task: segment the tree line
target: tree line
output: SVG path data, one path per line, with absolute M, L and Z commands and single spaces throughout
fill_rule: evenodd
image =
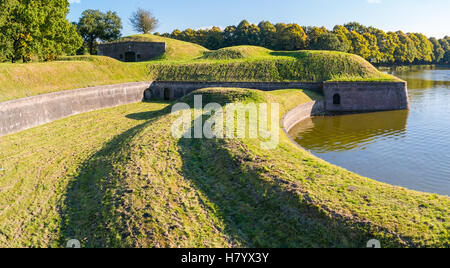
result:
M 445 64 L 450 63 L 450 37 L 448 36 L 439 40 L 433 37 L 429 38 L 420 33 L 388 32 L 372 27 L 367 27 L 355 22 L 335 26 L 332 31 L 322 27 L 309 27 L 292 24 L 279 23 L 275 25 L 268 21 L 263 21 L 256 25 L 244 20 L 237 26 L 228 26 L 223 30 L 218 27 L 197 30 L 187 29 L 183 31 L 175 30 L 171 33 L 161 34 L 163 36 L 185 41 L 196 43 L 213 50 L 231 46 L 244 45 L 251 45 L 260 46 L 275 50 L 300 50 L 304 49 L 317 50 L 329 50 L 347 52 L 359 55 L 374 64 L 382 65 L 403 64 L 428 64 L 432 63 Z
M 401 64 L 424 64 L 435 63 L 448 64 L 450 60 L 450 37 L 446 37 L 439 40 L 435 38 L 428 38 L 424 35 L 419 33 L 388 32 L 372 27 L 367 27 L 355 22 L 336 26 L 332 31 L 322 27 L 302 27 L 295 23 L 289 24 L 279 23 L 275 25 L 268 21 L 263 21 L 256 25 L 244 20 L 237 26 L 228 26 L 223 30 L 218 27 L 197 30 L 187 29 L 183 31 L 175 30 L 171 33 L 161 34 L 163 36 L 199 44 L 212 50 L 239 45 L 254 45 L 276 50 L 283 50 L 287 51 L 307 49 L 318 50 L 329 50 L 353 53 L 361 56 L 374 64 L 384 65 Z M 97 43 L 115 41 L 121 37 L 122 21 L 116 12 L 103 12 L 96 10 L 85 10 L 77 23 L 70 23 L 66 18 L 69 11 L 69 4 L 67 0 L 0 0 L 0 62 L 6 61 L 15 62 L 19 61 L 28 62 L 33 59 L 43 61 L 55 60 L 59 55 L 90 54 L 96 54 Z M 158 21 L 148 10 L 138 9 L 130 18 L 130 22 L 136 31 L 142 33 L 150 33 L 157 27 Z

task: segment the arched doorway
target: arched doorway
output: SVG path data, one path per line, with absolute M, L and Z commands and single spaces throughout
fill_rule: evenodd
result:
M 126 52 L 125 55 L 125 62 L 136 62 L 136 53 L 134 52 Z
M 333 104 L 336 105 L 340 105 L 341 103 L 341 98 L 340 94 L 334 94 L 333 97 Z
M 164 91 L 164 100 L 170 100 L 171 98 L 171 92 L 169 88 L 165 88 Z

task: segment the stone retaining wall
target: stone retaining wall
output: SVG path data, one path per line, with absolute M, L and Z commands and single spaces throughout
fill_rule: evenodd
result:
M 160 81 L 155 81 L 145 95 L 145 99 L 152 99 L 171 100 L 180 98 L 198 89 L 216 87 L 240 88 L 255 89 L 269 91 L 283 89 L 304 89 L 322 91 L 323 83 L 305 82 L 194 82 Z
M 282 122 L 282 126 L 286 133 L 290 131 L 293 127 L 302 121 L 310 117 L 310 116 L 317 115 L 325 113 L 324 101 L 320 100 L 321 101 L 314 101 L 299 105 L 284 115 Z
M 323 85 L 323 90 L 325 101 L 325 107 L 327 111 L 331 113 L 346 112 L 367 112 L 409 109 L 407 86 L 406 82 L 325 82 Z
M 219 87 L 256 89 L 268 91 L 283 89 L 305 89 L 319 91 L 324 93 L 324 100 L 301 105 L 288 113 L 283 120 L 285 129 L 289 131 L 295 124 L 313 114 L 327 112 L 331 113 L 348 112 L 361 112 L 408 109 L 408 96 L 406 82 L 383 83 L 373 82 L 327 82 L 323 83 L 293 82 L 186 82 L 158 81 L 156 82 L 142 82 L 87 88 L 46 94 L 0 103 L 0 136 L 6 135 L 57 120 L 69 116 L 99 109 L 117 106 L 141 101 L 143 99 L 175 99 L 185 96 L 191 92 L 202 88 Z M 338 94 L 340 103 L 338 105 L 335 98 Z
M 137 83 L 131 83 L 96 87 L 65 91 L 57 92 L 4 102 L 0 102 L 0 136 L 6 135 L 54 121 L 66 117 L 77 114 L 105 108 L 118 106 L 130 103 L 139 102 L 143 100 L 144 91 L 150 87 L 151 82 L 141 82 Z

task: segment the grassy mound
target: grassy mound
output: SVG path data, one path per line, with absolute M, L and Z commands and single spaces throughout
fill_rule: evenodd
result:
M 254 46 L 237 46 L 233 47 L 225 48 L 214 51 L 205 52 L 202 58 L 212 60 L 228 60 L 233 59 L 252 58 L 260 57 L 269 56 L 270 50 L 262 47 Z
M 167 49 L 165 54 L 156 60 L 188 60 L 197 58 L 202 56 L 204 52 L 208 51 L 207 49 L 199 45 L 192 43 L 177 40 L 169 38 L 162 37 L 149 34 L 141 34 L 122 38 L 115 42 L 131 41 L 150 42 L 166 42 Z
M 100 185 L 109 184 L 106 194 L 108 202 L 101 214 L 94 206 L 88 215 L 104 214 L 106 222 L 114 222 L 116 229 L 112 232 L 91 233 L 83 231 L 90 225 L 90 221 L 79 218 L 71 219 L 85 228 L 73 235 L 93 238 L 108 235 L 112 244 L 117 246 L 174 247 L 207 247 L 214 246 L 235 247 L 364 247 L 369 239 L 376 238 L 385 246 L 411 247 L 418 246 L 449 246 L 448 222 L 450 213 L 450 198 L 412 191 L 388 185 L 364 178 L 329 164 L 296 147 L 284 135 L 279 147 L 272 151 L 260 150 L 260 140 L 178 139 L 167 136 L 176 117 L 171 115 L 163 115 L 145 126 L 129 141 L 128 146 L 117 151 L 109 163 L 110 173 L 101 174 L 97 164 L 86 170 L 86 174 L 98 174 L 94 180 Z M 280 102 L 285 104 L 282 113 L 317 96 L 294 90 L 288 90 L 268 93 L 238 89 L 206 89 L 194 94 L 203 94 L 204 102 L 214 101 L 221 104 L 238 101 L 250 102 L 255 101 Z M 87 196 L 95 196 L 87 185 L 77 192 Z M 82 174 L 80 185 L 93 178 Z M 88 203 L 96 204 L 101 200 L 80 198 Z M 192 104 L 192 94 L 182 100 Z
M 294 81 L 319 82 L 332 80 L 337 81 L 399 81 L 395 77 L 379 72 L 376 68 L 359 56 L 345 53 L 321 51 L 278 52 L 250 47 L 239 47 L 221 50 L 214 52 L 208 52 L 205 57 L 197 60 L 185 62 L 167 62 L 149 63 L 151 76 L 156 80 L 203 81 L 265 81 L 269 82 L 282 81 Z M 214 59 L 222 57 L 235 57 L 235 59 Z M 247 55 L 242 51 L 247 51 Z
M 298 148 L 282 133 L 279 147 L 274 150 L 260 150 L 260 139 L 175 139 L 170 134 L 172 124 L 178 117 L 170 114 L 170 107 L 157 111 L 165 104 L 142 103 L 80 115 L 2 138 L 0 142 L 1 166 L 6 170 L 1 173 L 0 190 L 0 246 L 63 246 L 67 239 L 80 239 L 85 247 L 111 246 L 170 247 L 364 247 L 368 240 L 374 238 L 381 240 L 384 246 L 416 247 L 448 247 L 450 239 L 448 232 L 450 201 L 448 197 L 412 191 L 367 179 L 327 163 Z M 283 113 L 297 105 L 321 97 L 308 91 L 286 90 L 271 92 L 237 89 L 209 89 L 196 92 L 203 95 L 204 103 L 212 101 L 222 104 L 229 102 L 280 102 Z M 182 100 L 192 104 L 192 94 Z
M 57 62 L 20 64 L 0 63 L 0 102 L 13 99 L 62 90 L 93 86 L 130 82 L 154 80 L 191 81 L 263 81 L 269 82 L 286 81 L 305 81 L 309 82 L 336 81 L 399 81 L 395 77 L 379 72 L 376 68 L 359 56 L 339 52 L 321 51 L 310 51 L 276 52 L 261 47 L 247 46 L 230 47 L 215 51 L 210 51 L 198 45 L 171 39 L 150 35 L 136 35 L 120 39 L 124 41 L 160 41 L 167 42 L 168 52 L 160 58 L 149 62 L 129 63 L 123 63 L 107 57 L 89 56 L 61 57 Z

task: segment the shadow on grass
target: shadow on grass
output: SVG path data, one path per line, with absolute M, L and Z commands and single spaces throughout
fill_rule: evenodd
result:
M 275 182 L 268 179 L 263 168 L 253 166 L 254 161 L 258 161 L 250 156 L 240 155 L 231 155 L 225 147 L 225 140 L 182 139 L 179 143 L 181 153 L 183 160 L 183 175 L 194 183 L 198 189 L 208 197 L 209 201 L 213 203 L 219 208 L 216 212 L 223 220 L 227 226 L 225 232 L 236 241 L 246 247 L 274 247 L 278 248 L 319 247 L 363 247 L 372 237 L 366 232 L 347 225 L 337 218 L 329 218 L 317 207 L 307 203 L 308 196 L 303 197 L 293 190 L 288 190 L 290 182 L 284 181 Z M 282 187 L 284 182 L 286 187 Z
M 165 108 L 162 110 L 156 111 L 151 111 L 136 113 L 126 115 L 126 118 L 136 120 L 142 121 L 145 120 L 149 120 L 155 117 L 156 116 L 160 115 L 165 112 L 168 112 L 168 110 L 164 110 L 168 108 Z M 166 101 L 152 100 L 152 104 L 153 103 L 170 104 L 172 102 Z
M 308 194 L 299 192 L 299 185 L 301 181 L 294 183 L 279 177 L 274 172 L 270 172 L 270 167 L 277 163 L 262 159 L 250 151 L 242 141 L 237 140 L 211 139 L 180 139 L 178 145 L 183 164 L 182 173 L 185 178 L 191 180 L 199 191 L 203 192 L 210 202 L 216 205 L 214 212 L 224 221 L 226 227 L 224 231 L 238 244 L 247 247 L 268 248 L 335 247 L 365 247 L 368 241 L 374 238 L 374 233 L 390 233 L 367 223 L 354 220 L 350 222 L 340 215 L 325 212 L 310 198 Z M 396 242 L 391 240 L 390 244 L 396 246 Z
M 269 172 L 266 167 L 273 164 L 257 157 L 238 141 L 232 141 L 209 139 L 182 139 L 177 143 L 182 162 L 182 175 L 193 182 L 196 189 L 202 192 L 215 207 L 215 211 L 209 211 L 222 219 L 226 227 L 224 232 L 240 245 L 250 247 L 363 247 L 372 236 L 366 225 L 355 223 L 349 224 L 338 215 L 327 215 L 313 203 L 308 195 L 298 193 L 296 184 L 284 180 Z M 171 106 L 159 112 L 153 112 L 129 115 L 138 120 L 149 120 L 144 123 L 129 130 L 114 138 L 80 167 L 79 175 L 71 181 L 61 212 L 63 216 L 61 241 L 62 246 L 70 239 L 79 239 L 84 247 L 125 247 L 133 245 L 127 239 L 133 231 L 124 222 L 131 216 L 124 211 L 116 211 L 116 207 L 123 207 L 126 190 L 120 189 L 118 179 L 122 168 L 115 163 L 124 162 L 131 156 L 121 150 L 145 127 L 152 123 L 158 116 L 170 112 Z M 218 92 L 203 95 L 205 100 L 213 99 L 217 101 L 216 95 L 222 96 L 220 103 L 247 96 L 250 92 L 242 90 L 233 90 L 226 96 Z M 193 96 L 188 96 L 182 100 L 191 103 Z
M 138 120 L 147 120 L 147 121 L 117 136 L 109 142 L 99 151 L 88 159 L 80 166 L 78 175 L 72 179 L 68 187 L 67 193 L 60 212 L 62 217 L 60 245 L 64 246 L 69 239 L 76 239 L 81 242 L 83 247 L 89 248 L 96 247 L 123 247 L 124 240 L 127 236 L 124 226 L 121 226 L 121 217 L 127 217 L 115 211 L 115 207 L 122 202 L 123 190 L 118 189 L 116 171 L 114 165 L 128 156 L 128 154 L 122 151 L 132 139 L 139 132 L 169 110 L 166 108 L 162 110 L 142 113 L 126 116 Z

